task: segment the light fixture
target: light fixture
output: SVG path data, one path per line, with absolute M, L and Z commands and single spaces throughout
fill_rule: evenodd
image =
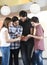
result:
M 30 9 L 31 13 L 37 14 L 36 13 L 40 12 L 40 7 L 38 3 L 37 5 L 37 0 L 35 1 L 35 0 L 31 2 L 33 2 L 31 6 L 30 5 Z
M 11 12 L 10 7 L 6 5 L 5 5 L 1 7 L 1 14 L 5 16 L 10 14 Z

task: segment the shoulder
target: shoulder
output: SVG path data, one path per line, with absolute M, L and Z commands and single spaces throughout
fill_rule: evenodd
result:
M 11 32 L 17 28 L 13 26 L 10 26 L 9 28 L 9 32 L 10 30 Z
M 19 27 L 19 28 L 23 28 L 20 24 Z
M 42 27 L 40 23 L 37 27 L 38 29 L 44 31 L 43 27 Z
M 40 25 L 38 25 L 36 31 L 37 29 L 37 34 L 40 35 L 44 35 L 44 31 L 42 26 Z
M 22 30 L 23 30 L 23 28 L 20 24 L 18 27 L 19 28 Z
M 9 29 L 11 29 L 15 26 L 10 26 Z
M 27 21 L 31 22 L 30 21 L 30 18 L 27 17 Z
M 5 27 L 4 27 L 0 30 L 3 32 L 7 31 L 9 30 Z

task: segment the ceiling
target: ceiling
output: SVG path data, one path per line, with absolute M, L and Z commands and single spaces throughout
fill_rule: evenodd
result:
M 30 8 L 30 4 L 31 5 L 33 1 L 37 1 L 37 2 L 40 6 L 42 11 L 43 10 L 47 10 L 47 0 L 0 0 L 0 6 L 4 5 L 5 4 L 9 5 L 11 9 L 12 14 L 13 13 L 17 13 L 16 14 L 20 12 L 18 11 L 25 10 L 29 13 L 30 11 L 29 12 Z
M 13 6 L 23 4 L 30 2 L 32 0 L 0 0 L 0 6 L 4 5 Z

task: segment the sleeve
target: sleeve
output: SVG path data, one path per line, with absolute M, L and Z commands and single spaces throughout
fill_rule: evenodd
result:
M 38 36 L 44 36 L 44 31 L 42 27 L 43 26 L 38 26 L 40 27 L 36 27 L 38 28 L 37 31 L 36 31 Z
M 8 31 L 8 29 L 6 28 L 2 28 L 2 32 Z

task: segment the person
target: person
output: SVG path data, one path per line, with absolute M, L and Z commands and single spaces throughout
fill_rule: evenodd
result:
M 20 20 L 19 25 L 21 25 L 23 28 L 23 30 L 21 42 L 21 54 L 23 61 L 24 65 L 30 65 L 31 63 L 31 54 L 33 49 L 34 43 L 34 39 L 32 38 L 28 39 L 27 36 L 28 34 L 32 34 L 33 27 L 32 26 L 30 20 L 27 16 L 27 12 L 23 10 L 19 12 L 19 18 L 20 16 L 19 22 Z
M 2 54 L 2 65 L 9 65 L 9 61 L 10 53 L 10 44 L 11 42 L 20 41 L 20 37 L 13 39 L 11 39 L 8 32 L 8 27 L 9 29 L 10 24 L 12 21 L 10 17 L 6 17 L 0 30 L 0 39 L 1 43 L 0 46 Z
M 12 24 L 9 28 L 9 32 L 10 36 L 12 39 L 15 38 L 16 38 L 22 35 L 23 28 L 21 28 L 23 27 L 19 25 L 19 21 L 17 16 L 13 16 L 12 19 L 13 23 Z M 14 65 L 19 65 L 18 60 L 20 47 L 20 42 L 18 41 L 11 43 L 10 48 L 10 61 L 9 65 L 13 65 L 13 61 L 14 61 Z
M 31 18 L 31 23 L 33 27 L 34 25 L 34 31 L 35 35 L 30 35 L 29 33 L 28 37 L 33 37 L 34 39 L 34 51 L 32 59 L 32 64 L 35 65 L 43 65 L 42 53 L 44 49 L 44 31 L 40 23 L 39 24 L 39 20 L 37 16 L 36 18 L 35 16 Z

